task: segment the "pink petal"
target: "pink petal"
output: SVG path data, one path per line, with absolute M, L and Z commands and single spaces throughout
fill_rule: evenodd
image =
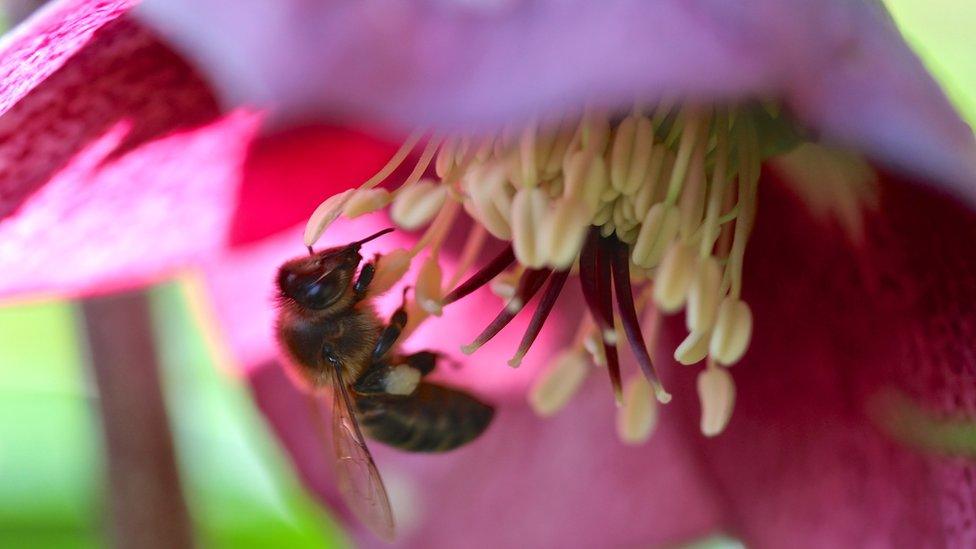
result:
M 756 321 L 751 351 L 731 370 L 737 385 L 736 408 L 727 432 L 714 439 L 690 438 L 717 490 L 726 495 L 736 534 L 750 547 L 967 547 L 976 543 L 976 506 L 972 462 L 924 453 L 897 443 L 873 420 L 872 409 L 891 388 L 903 391 L 934 413 L 976 420 L 976 322 L 976 267 L 971 244 L 976 236 L 976 218 L 948 201 L 889 179 L 883 187 L 880 211 L 869 222 L 868 241 L 863 249 L 854 249 L 839 229 L 818 225 L 798 202 L 771 181 L 762 190 L 763 205 L 748 255 L 744 287 Z M 698 368 L 680 367 L 662 355 L 663 371 L 670 372 L 675 411 L 682 412 L 688 433 L 697 429 L 699 412 L 693 389 Z M 683 322 L 674 318 L 668 350 L 683 337 Z
M 6 84 L 0 94 L 0 263 L 4 271 L 0 294 L 85 293 L 141 284 L 170 274 L 174 268 L 201 260 L 229 244 L 254 240 L 298 223 L 323 197 L 366 178 L 391 155 L 390 146 L 345 129 L 308 130 L 251 144 L 264 116 L 248 110 L 220 115 L 209 89 L 186 64 L 125 14 L 130 3 L 77 1 L 54 3 L 6 37 L 0 53 L 0 71 Z
M 77 53 L 86 47 L 97 30 L 120 17 L 135 4 L 135 0 L 122 0 L 99 2 L 88 0 L 51 2 L 45 9 L 38 11 L 30 22 L 6 33 L 0 43 L 0 79 L 4 84 L 0 99 L 0 113 L 4 113 L 42 81 L 52 75 Z
M 467 130 L 521 120 L 530 115 L 575 110 L 585 102 L 616 107 L 636 99 L 652 101 L 668 95 L 707 100 L 773 95 L 783 97 L 801 119 L 828 138 L 857 146 L 882 160 L 957 184 L 956 191 L 972 200 L 971 178 L 976 171 L 973 137 L 875 2 L 768 0 L 741 3 L 620 0 L 608 2 L 518 0 L 456 3 L 437 1 L 398 3 L 315 1 L 148 0 L 139 13 L 199 64 L 229 104 L 258 104 L 272 108 L 284 119 L 318 116 L 357 121 L 379 121 L 402 128 L 433 123 Z
M 603 376 L 594 376 L 583 393 L 554 420 L 537 419 L 520 397 L 495 402 L 499 409 L 494 424 L 484 436 L 465 448 L 443 455 L 412 455 L 375 444 L 370 445 L 394 502 L 408 505 L 399 509 L 399 547 L 583 547 L 656 546 L 694 540 L 717 531 L 723 519 L 714 494 L 700 475 L 696 461 L 667 416 L 647 447 L 627 448 L 617 440 L 613 428 L 614 406 Z M 344 509 L 334 489 L 329 454 L 307 416 L 307 406 L 273 363 L 250 374 L 256 400 L 280 436 L 307 485 L 338 510 Z M 352 522 L 356 538 L 365 546 L 380 546 L 376 539 Z M 501 359 L 494 368 L 508 368 Z
M 177 263 L 216 249 L 224 241 L 243 158 L 261 117 L 242 111 L 219 117 L 210 91 L 183 62 L 122 13 L 126 6 L 116 3 L 76 2 L 50 6 L 11 35 L 3 54 L 3 70 L 15 85 L 3 88 L 0 122 L 0 262 L 5 268 L 0 293 L 73 292 L 132 284 L 159 276 Z
M 277 132 L 260 137 L 252 146 L 246 159 L 239 195 L 229 236 L 231 245 L 245 244 L 305 222 L 316 206 L 328 196 L 360 184 L 382 168 L 394 154 L 396 147 L 348 128 L 320 127 L 303 127 L 284 132 Z

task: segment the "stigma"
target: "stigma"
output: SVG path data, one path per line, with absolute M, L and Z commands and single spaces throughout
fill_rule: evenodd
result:
M 743 358 L 752 336 L 752 313 L 742 295 L 744 257 L 755 216 L 761 145 L 752 111 L 733 107 L 661 104 L 652 108 L 638 106 L 616 117 L 591 110 L 572 119 L 529 123 L 488 136 L 417 134 L 409 136 L 387 166 L 358 188 L 329 198 L 312 215 L 306 231 L 306 245 L 312 245 L 333 220 L 388 208 L 393 221 L 403 229 L 424 231 L 414 247 L 386 254 L 379 261 L 374 287 L 386 290 L 404 276 L 413 261 L 421 261 L 408 330 L 429 315 L 442 315 L 450 304 L 487 285 L 504 301 L 494 319 L 461 350 L 473 354 L 536 300 L 526 332 L 508 365 L 518 367 L 547 321 L 571 274 L 578 277 L 589 315 L 581 320 L 575 337 L 538 378 L 529 395 L 529 402 L 540 415 L 552 415 L 568 402 L 593 367 L 606 368 L 618 410 L 617 432 L 624 443 L 640 443 L 652 433 L 658 406 L 671 400 L 652 359 L 662 315 L 683 313 L 688 336 L 673 350 L 674 360 L 683 365 L 705 364 L 697 379 L 704 435 L 720 434 L 731 416 L 735 387 L 727 368 Z M 475 221 L 454 272 L 445 278 L 438 258 L 442 244 L 455 227 L 462 210 Z M 417 159 L 413 170 L 395 190 L 377 187 L 409 157 Z M 639 369 L 623 383 L 619 347 L 627 345 Z M 475 269 L 489 235 L 506 243 L 499 252 Z

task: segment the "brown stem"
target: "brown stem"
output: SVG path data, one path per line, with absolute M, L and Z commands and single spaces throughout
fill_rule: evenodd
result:
M 81 306 L 96 385 L 107 460 L 107 471 L 111 537 L 115 548 L 131 548 L 193 547 L 193 538 L 190 518 L 182 492 L 158 372 L 148 300 L 142 290 L 82 300 Z

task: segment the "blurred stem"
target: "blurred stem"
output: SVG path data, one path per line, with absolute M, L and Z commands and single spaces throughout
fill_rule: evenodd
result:
M 90 361 L 99 395 L 99 406 L 107 460 L 109 525 L 113 546 L 121 548 L 191 547 L 193 543 L 192 529 L 186 503 L 182 494 L 173 445 L 162 394 L 148 300 L 144 292 L 134 291 L 82 300 L 81 307 L 90 353 Z

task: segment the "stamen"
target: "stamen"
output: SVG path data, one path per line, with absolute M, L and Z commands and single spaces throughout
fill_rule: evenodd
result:
M 633 247 L 632 260 L 635 264 L 645 268 L 650 268 L 658 265 L 661 261 L 668 246 L 677 237 L 680 221 L 680 211 L 675 207 L 660 203 L 651 207 L 644 219 Z
M 657 146 L 653 151 L 648 169 L 644 179 L 633 198 L 635 217 L 643 217 L 649 210 L 654 202 L 663 200 L 664 186 L 664 180 L 668 178 L 673 168 L 674 160 L 673 154 L 664 146 Z
M 453 275 L 445 287 L 450 288 L 454 288 L 467 271 L 470 269 L 480 253 L 485 241 L 487 233 L 483 226 L 479 225 L 475 225 L 469 232 L 459 260 Z
M 752 315 L 749 306 L 743 301 L 730 297 L 726 297 L 720 306 L 718 312 L 714 332 L 710 340 L 709 353 L 717 363 L 727 366 L 734 364 L 742 357 L 748 347 L 752 331 Z
M 344 192 L 330 197 L 320 204 L 309 218 L 304 235 L 304 245 L 309 246 L 314 245 L 321 235 L 341 213 L 350 197 L 353 190 L 351 189 Z M 407 138 L 388 163 L 377 173 L 358 188 L 362 190 L 371 189 L 383 181 L 397 169 L 407 156 L 414 148 L 423 135 L 423 131 L 419 130 L 414 132 Z
M 461 347 L 462 353 L 469 354 L 474 352 L 486 343 L 505 327 L 537 292 L 551 273 L 548 269 L 535 270 L 529 268 L 521 277 L 518 290 L 515 297 L 513 297 L 487 328 L 471 343 Z
M 698 376 L 697 385 L 702 411 L 700 428 L 704 435 L 710 437 L 721 433 L 727 425 L 732 413 L 735 397 L 735 386 L 731 376 L 725 369 L 717 366 L 710 361 L 707 367 Z
M 454 302 L 466 296 L 484 285 L 511 265 L 515 260 L 514 248 L 510 245 L 504 248 L 500 253 L 487 264 L 444 297 L 443 302 L 446 305 Z
M 409 269 L 411 262 L 413 256 L 409 250 L 403 249 L 398 249 L 381 256 L 377 262 L 376 267 L 376 272 L 369 288 L 370 293 L 374 295 L 378 295 L 387 291 L 395 285 L 406 273 Z
M 468 135 L 430 136 L 405 184 L 393 193 L 372 188 L 390 174 L 416 146 L 422 134 L 413 134 L 385 168 L 356 191 L 343 193 L 323 202 L 310 219 L 305 238 L 309 246 L 341 212 L 354 217 L 392 203 L 391 216 L 399 226 L 411 229 L 430 224 L 411 250 L 396 250 L 380 260 L 371 291 L 383 291 L 402 277 L 413 257 L 426 249 L 428 254 L 418 278 L 407 331 L 445 306 L 490 283 L 496 294 L 506 298 L 506 306 L 463 352 L 472 353 L 502 330 L 550 280 L 509 364 L 518 367 L 538 336 L 576 263 L 590 319 L 582 321 L 577 341 L 535 383 L 529 397 L 535 410 L 548 414 L 562 407 L 583 380 L 587 352 L 597 366 L 605 363 L 620 410 L 617 427 L 625 442 L 646 440 L 656 416 L 656 405 L 646 388 L 651 388 L 660 403 L 671 399 L 658 380 L 649 348 L 657 342 L 646 341 L 638 317 L 651 295 L 655 304 L 647 304 L 653 320 L 652 341 L 658 327 L 657 314 L 685 310 L 688 335 L 673 353 L 683 365 L 708 360 L 698 384 L 703 404 L 702 430 L 710 435 L 719 432 L 728 420 L 735 386 L 721 365 L 732 365 L 745 355 L 752 333 L 752 313 L 741 296 L 744 252 L 754 221 L 757 187 L 762 159 L 756 124 L 774 113 L 768 109 L 661 104 L 637 105 L 618 122 L 594 110 L 545 128 L 533 120 L 475 140 Z M 451 279 L 444 285 L 437 257 L 461 207 L 476 220 Z M 646 381 L 636 377 L 622 390 L 617 340 L 626 336 Z M 468 277 L 488 234 L 511 243 L 501 253 Z M 420 181 L 432 162 L 438 179 Z M 455 289 L 441 298 L 443 288 Z
M 549 283 L 545 290 L 522 339 L 516 353 L 507 363 L 512 367 L 518 367 L 542 328 L 550 313 L 569 275 L 569 270 L 555 272 L 550 279 Z
M 314 245 L 318 239 L 331 223 L 335 221 L 343 211 L 347 203 L 355 191 L 355 189 L 349 189 L 338 194 L 331 196 L 324 201 L 314 210 L 307 223 L 303 238 L 303 242 L 306 247 L 310 247 Z
M 520 263 L 530 268 L 539 268 L 543 266 L 545 257 L 544 252 L 537 243 L 537 237 L 547 215 L 547 200 L 543 191 L 536 187 L 520 189 L 516 194 L 512 204 L 512 241 L 516 257 Z
M 585 221 L 586 217 L 586 208 L 578 201 L 570 197 L 566 197 L 557 201 L 554 211 L 546 218 L 541 230 L 537 248 L 544 262 L 558 269 L 568 269 L 577 258 L 589 225 Z
M 681 114 L 681 118 L 685 121 L 674 167 L 671 173 L 665 202 L 670 205 L 676 204 L 691 160 L 692 154 L 696 147 L 699 136 L 699 128 L 702 124 L 701 115 L 696 107 L 686 107 Z
M 452 201 L 439 211 L 435 219 L 411 250 L 411 254 L 415 256 L 425 249 L 429 247 L 433 250 L 439 249 L 443 241 L 449 233 L 450 229 L 457 214 L 459 205 Z
M 666 254 L 660 265 L 655 281 L 654 292 L 654 299 L 662 311 L 670 313 L 678 311 L 684 305 L 697 261 L 694 253 L 690 247 L 680 242 L 674 242 Z
M 525 269 L 522 265 L 516 264 L 515 268 L 503 272 L 490 281 L 489 287 L 492 293 L 506 302 L 515 295 L 518 285 L 518 281 Z
M 759 163 L 757 139 L 754 126 L 748 118 L 744 118 L 739 126 L 739 205 L 741 212 L 735 226 L 732 248 L 729 257 L 729 268 L 731 275 L 731 287 L 729 293 L 732 297 L 738 298 L 741 294 L 741 275 L 745 249 L 755 212 L 755 197 L 759 173 Z
M 437 153 L 435 164 L 435 173 L 439 178 L 444 179 L 453 168 L 455 164 L 455 159 L 456 153 L 460 140 L 458 137 L 447 137 L 444 141 Z
M 415 289 L 414 298 L 418 305 L 428 313 L 436 316 L 440 316 L 442 312 L 441 297 L 441 289 L 442 271 L 439 264 L 437 254 L 432 253 L 423 264 L 417 278 Z
M 593 362 L 596 366 L 606 366 L 607 363 L 603 348 L 603 338 L 598 331 L 592 331 L 584 338 L 583 343 L 584 349 L 588 352 Z
M 391 194 L 385 189 L 379 188 L 364 190 L 357 190 L 350 198 L 346 204 L 343 211 L 343 215 L 348 218 L 353 218 L 382 209 L 388 205 L 392 198 Z
M 702 134 L 693 152 L 688 171 L 679 201 L 679 207 L 681 214 L 681 222 L 679 230 L 679 234 L 684 241 L 689 242 L 702 220 L 705 204 L 705 188 L 706 184 L 705 167 L 706 138 L 708 128 L 707 124 L 703 124 L 700 130 Z
M 401 187 L 397 193 L 390 211 L 390 216 L 396 225 L 407 230 L 414 230 L 428 223 L 443 207 L 447 194 L 447 188 L 443 185 L 429 181 L 419 181 L 408 186 Z
M 520 137 L 519 144 L 519 174 L 518 182 L 525 188 L 534 188 L 538 183 L 538 177 L 536 157 L 536 145 L 537 137 L 536 124 L 530 122 L 523 131 Z
M 711 332 L 690 332 L 676 349 L 673 356 L 678 363 L 685 365 L 689 365 L 694 364 L 702 360 L 708 355 Z
M 722 280 L 722 274 L 717 260 L 712 255 L 698 260 L 695 274 L 691 281 L 687 295 L 686 324 L 689 331 L 701 333 L 710 332 L 715 322 L 717 310 L 721 299 L 719 293 Z
M 658 407 L 657 402 L 652 396 L 652 387 L 643 376 L 635 375 L 626 384 L 622 406 L 618 409 L 616 425 L 618 436 L 625 444 L 635 445 L 645 443 L 653 432 L 658 418 Z
M 442 140 L 439 136 L 434 136 L 429 139 L 415 167 L 404 181 L 400 188 L 408 188 L 418 181 L 419 181 L 429 166 Z
M 473 169 L 461 180 L 461 184 L 467 194 L 467 198 L 464 202 L 466 211 L 476 219 L 494 236 L 502 240 L 510 240 L 512 235 L 510 221 L 507 217 L 510 213 L 511 203 L 502 211 L 497 204 L 499 199 L 507 196 L 507 184 L 503 170 L 497 166 L 484 165 Z
M 552 147 L 545 164 L 542 168 L 542 175 L 546 178 L 554 178 L 563 172 L 563 165 L 574 139 L 574 130 L 561 129 L 557 131 Z
M 726 184 L 726 177 L 728 154 L 728 121 L 726 116 L 716 116 L 715 124 L 716 132 L 716 141 L 715 164 L 713 170 L 713 177 L 709 193 L 707 209 L 699 254 L 703 258 L 710 254 L 718 236 L 718 219 L 722 205 Z
M 564 170 L 565 176 L 565 183 L 564 196 L 572 197 L 581 203 L 596 208 L 601 202 L 601 198 L 604 191 L 609 185 L 609 179 L 605 163 L 599 153 L 592 149 L 585 149 L 575 153 L 570 157 Z
M 579 350 L 575 349 L 561 352 L 535 380 L 530 388 L 528 399 L 531 406 L 536 413 L 543 417 L 551 416 L 563 408 L 578 390 L 585 379 L 588 368 L 585 358 Z

